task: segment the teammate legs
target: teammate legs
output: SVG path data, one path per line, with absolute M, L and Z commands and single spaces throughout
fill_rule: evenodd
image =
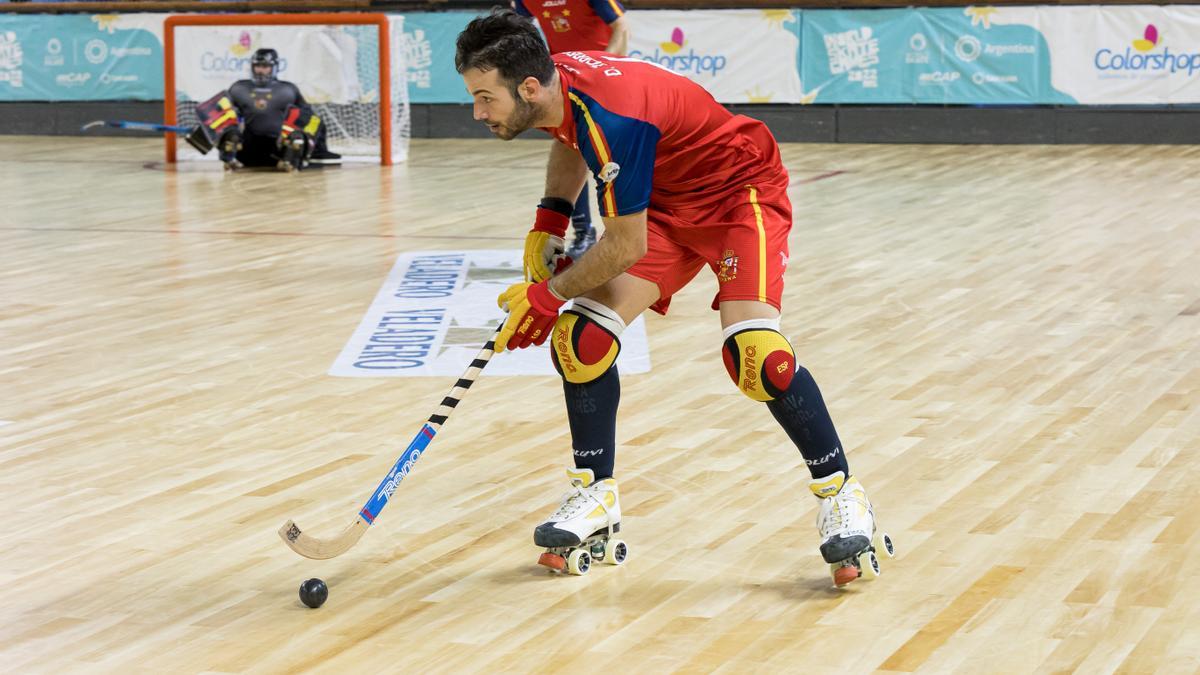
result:
M 567 253 L 570 258 L 577 259 L 596 242 L 596 233 L 591 221 L 590 202 L 588 194 L 590 188 L 586 183 L 575 203 L 574 211 L 571 218 L 574 233 L 574 237 Z

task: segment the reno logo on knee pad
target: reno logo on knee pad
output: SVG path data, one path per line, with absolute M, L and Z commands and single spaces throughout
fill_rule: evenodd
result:
M 766 402 L 780 397 L 789 388 L 795 369 L 795 358 L 789 342 L 777 331 L 765 329 L 751 329 L 735 333 L 726 340 L 723 347 L 723 360 L 730 377 L 745 395 L 757 401 Z

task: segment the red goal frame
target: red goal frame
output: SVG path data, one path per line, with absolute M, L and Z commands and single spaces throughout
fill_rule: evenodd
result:
M 392 165 L 391 142 L 391 69 L 390 56 L 391 50 L 388 17 L 380 13 L 335 13 L 281 14 L 254 13 L 248 14 L 201 14 L 168 16 L 164 22 L 164 124 L 176 126 L 175 28 L 179 26 L 226 26 L 342 24 L 347 25 L 377 25 L 379 34 L 380 120 L 381 164 Z M 166 148 L 166 162 L 176 163 L 176 134 L 169 132 L 165 134 Z

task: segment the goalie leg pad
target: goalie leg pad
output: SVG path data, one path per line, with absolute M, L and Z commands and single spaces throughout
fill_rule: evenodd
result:
M 552 338 L 552 355 L 556 370 L 568 383 L 583 384 L 595 381 L 608 372 L 615 362 L 620 351 L 619 335 L 625 328 L 624 323 L 615 312 L 598 302 L 585 298 L 577 298 L 572 308 L 561 314 L 554 326 Z
M 773 327 L 753 325 L 769 321 L 748 321 L 735 324 L 727 329 L 722 352 L 724 364 L 731 378 L 743 394 L 756 401 L 765 402 L 773 401 L 787 391 L 796 372 L 796 361 L 793 348 L 788 340 Z

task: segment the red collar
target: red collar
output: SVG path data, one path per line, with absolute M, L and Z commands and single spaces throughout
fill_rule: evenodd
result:
M 563 66 L 556 64 L 556 69 L 559 75 L 561 91 L 563 102 L 563 121 L 559 127 L 541 127 L 541 129 L 556 139 L 572 147 L 577 148 L 576 133 L 572 105 L 569 94 L 568 74 Z

